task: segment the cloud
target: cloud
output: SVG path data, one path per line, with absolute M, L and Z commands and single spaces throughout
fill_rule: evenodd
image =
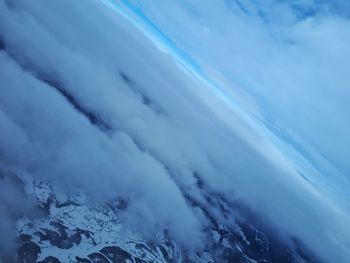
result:
M 349 42 L 349 20 L 330 11 L 324 12 L 322 6 L 331 6 L 331 2 L 322 1 L 300 2 L 297 6 L 312 6 L 316 11 L 299 19 L 294 7 L 283 1 L 269 1 L 265 4 L 248 2 L 243 4 L 238 1 L 220 1 L 206 5 L 199 5 L 196 1 L 172 3 L 167 1 L 153 5 L 147 2 L 130 1 L 142 8 L 157 25 L 181 47 L 198 60 L 204 70 L 211 74 L 215 71 L 220 72 L 228 85 L 241 92 L 246 92 L 256 101 L 265 115 L 281 124 L 285 130 L 296 133 L 310 143 L 338 168 L 343 174 L 348 174 L 346 150 L 349 145 L 345 134 L 349 124 L 346 117 L 348 112 L 345 99 L 348 95 L 346 70 L 348 66 L 349 51 L 347 43 Z M 344 138 L 341 140 L 331 140 L 327 138 Z M 266 21 L 264 17 L 271 20 Z
M 40 5 L 27 7 L 37 9 L 41 16 L 35 18 L 19 6 L 11 10 L 3 4 L 1 8 L 2 26 L 1 31 L 7 48 L 1 52 L 0 62 L 2 83 L 7 83 L 1 89 L 1 109 L 4 116 L 4 127 L 9 137 L 15 139 L 3 141 L 0 148 L 4 154 L 3 165 L 9 167 L 13 164 L 30 174 L 34 179 L 47 181 L 62 190 L 70 192 L 82 190 L 95 200 L 109 200 L 113 198 L 121 197 L 131 202 L 128 208 L 129 218 L 138 218 L 137 227 L 144 225 L 148 227 L 143 232 L 153 233 L 157 226 L 163 228 L 188 229 L 183 233 L 190 233 L 193 238 L 199 230 L 192 212 L 187 206 L 175 183 L 171 179 L 161 162 L 139 148 L 134 139 L 128 135 L 127 127 L 122 127 L 131 120 L 129 125 L 144 126 L 148 120 L 154 124 L 155 115 L 152 110 L 129 89 L 118 74 L 118 66 L 114 70 L 108 69 L 110 60 L 107 60 L 105 65 L 101 65 L 96 58 L 91 58 L 73 51 L 63 45 L 41 25 L 56 27 L 55 23 L 40 23 L 35 19 L 47 19 L 46 14 Z M 107 131 L 99 127 L 99 123 L 108 121 L 110 127 Z M 188 240 L 188 236 L 172 232 L 183 241 Z M 85 42 L 93 36 L 88 34 L 81 36 Z M 27 25 L 19 23 L 16 19 L 26 19 Z M 74 17 L 76 13 L 67 13 L 67 19 Z M 56 30 L 64 34 L 66 29 L 64 27 Z M 179 217 L 187 218 L 186 224 L 180 221 Z M 23 43 L 27 44 L 28 49 L 21 49 Z M 12 36 L 11 29 L 19 33 Z M 100 31 L 98 26 L 92 33 Z M 17 42 L 19 36 L 24 42 Z M 71 97 L 77 98 L 73 104 Z M 175 205 L 177 213 L 172 212 Z M 107 39 L 105 43 L 109 44 L 111 40 Z M 101 122 L 93 121 L 100 118 Z M 21 144 L 27 146 L 22 149 Z
M 202 70 L 232 96 L 236 97 L 242 108 L 262 119 L 273 122 L 279 130 L 277 137 L 268 135 L 279 151 L 283 153 L 288 163 L 306 173 L 316 184 L 317 191 L 347 215 L 348 191 L 349 181 L 346 176 L 349 171 L 347 150 L 349 146 L 346 135 L 349 125 L 347 118 L 349 111 L 346 101 L 348 94 L 347 84 L 349 80 L 346 71 L 349 66 L 349 22 L 347 14 L 347 4 L 338 2 L 322 1 L 301 1 L 291 4 L 285 1 L 244 2 L 238 1 L 221 1 L 203 4 L 197 1 L 141 1 L 122 1 L 127 8 L 136 14 L 143 12 L 157 27 L 160 31 L 174 42 L 175 48 L 180 49 L 196 60 Z M 256 140 L 249 142 L 254 147 L 262 147 Z M 270 160 L 274 163 L 282 163 L 275 155 Z M 266 128 L 258 126 L 263 132 L 269 134 Z M 245 100 L 248 96 L 249 106 L 242 98 L 242 93 Z M 256 105 L 252 110 L 250 106 L 252 101 Z M 348 247 L 348 237 L 344 241 Z M 155 30 L 146 24 L 150 31 Z M 222 112 L 215 109 L 221 116 Z
M 167 229 L 174 238 L 189 248 L 196 248 L 202 244 L 202 231 L 208 223 L 204 216 L 188 203 L 188 196 L 210 209 L 197 185 L 199 179 L 204 181 L 211 191 L 222 194 L 230 201 L 242 199 L 272 220 L 281 228 L 302 239 L 309 246 L 322 254 L 321 247 L 329 247 L 329 255 L 340 260 L 348 254 L 349 233 L 344 230 L 350 219 L 339 204 L 305 182 L 295 168 L 270 139 L 255 128 L 260 126 L 234 111 L 200 81 L 184 71 L 168 53 L 160 52 L 151 40 L 129 21 L 97 1 L 50 1 L 38 4 L 21 0 L 0 2 L 0 38 L 4 44 L 4 49 L 0 51 L 0 81 L 7 84 L 0 87 L 0 123 L 6 135 L 0 139 L 1 165 L 9 169 L 16 168 L 32 179 L 47 181 L 68 194 L 83 190 L 94 202 L 103 202 L 119 198 L 126 200 L 127 206 L 122 215 L 129 227 L 149 237 L 160 229 Z M 265 26 L 258 17 L 251 22 L 243 11 L 236 17 L 223 1 L 199 6 L 197 2 L 190 2 L 184 7 L 181 2 L 158 1 L 157 9 L 169 15 L 165 21 L 162 16 L 155 19 L 158 25 L 166 27 L 169 35 L 178 37 L 178 43 L 190 51 L 191 56 L 201 62 L 205 73 L 212 72 L 224 85 L 223 89 L 237 97 L 243 110 L 249 109 L 258 114 L 262 106 L 244 88 L 239 95 L 230 89 L 232 82 L 237 87 L 250 87 L 259 100 L 272 108 L 285 105 L 296 107 L 278 87 L 278 79 L 297 89 L 299 85 L 292 85 L 288 76 L 289 69 L 281 62 L 296 63 L 294 51 L 299 55 L 296 40 L 313 43 L 308 34 L 294 39 L 313 23 L 305 21 L 291 25 L 293 30 L 284 33 L 285 28 L 271 27 L 271 31 L 264 31 Z M 280 113 L 293 130 L 302 122 L 282 107 Z M 272 99 L 256 87 L 262 87 L 275 94 L 278 99 Z M 302 75 L 304 70 L 293 67 L 295 76 Z M 291 89 L 289 94 L 293 99 L 299 92 Z M 289 41 L 275 34 L 282 31 Z M 300 111 L 309 103 L 300 101 Z M 306 127 L 295 132 L 306 135 Z M 305 64 L 313 62 L 304 54 Z M 276 117 L 272 115 L 282 127 L 286 126 Z M 305 101 L 311 95 L 305 93 Z

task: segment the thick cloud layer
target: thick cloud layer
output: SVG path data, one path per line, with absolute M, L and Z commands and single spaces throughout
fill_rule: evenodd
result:
M 124 1 L 133 10 L 139 8 L 149 16 L 156 26 L 171 38 L 178 47 L 184 50 L 194 58 L 202 69 L 212 78 L 232 92 L 252 97 L 265 117 L 272 121 L 285 133 L 291 136 L 302 145 L 303 149 L 322 172 L 331 173 L 338 181 L 350 173 L 348 154 L 350 143 L 347 133 L 350 127 L 347 101 L 350 94 L 348 86 L 349 80 L 348 73 L 350 53 L 349 46 L 350 37 L 349 4 L 343 1 L 297 1 L 293 4 L 286 1 L 217 1 L 203 4 L 199 1 L 133 1 Z
M 167 37 L 165 42 L 170 49 L 182 54 L 181 59 L 189 62 L 190 66 L 203 77 L 208 78 L 230 98 L 229 103 L 233 101 L 250 114 L 261 121 L 276 146 L 302 175 L 319 190 L 340 205 L 345 211 L 349 211 L 349 165 L 348 150 L 350 145 L 347 134 L 349 127 L 347 100 L 350 94 L 348 88 L 349 78 L 348 73 L 350 54 L 349 5 L 343 1 L 299 1 L 291 3 L 287 1 L 217 1 L 204 4 L 200 1 L 152 1 L 124 0 L 121 8 L 137 15 L 140 20 L 146 20 L 147 28 L 156 34 Z
M 198 179 L 203 180 L 212 190 L 225 196 L 230 200 L 242 199 L 275 223 L 282 230 L 299 238 L 324 258 L 344 262 L 350 253 L 349 215 L 342 205 L 304 179 L 276 145 L 239 112 L 234 111 L 231 104 L 224 104 L 221 96 L 208 87 L 208 83 L 184 72 L 172 55 L 166 52 L 167 46 L 155 42 L 132 13 L 120 13 L 98 1 L 49 1 L 37 3 L 32 1 L 19 0 L 15 1 L 0 1 L 0 117 L 1 133 L 0 142 L 1 166 L 15 171 L 23 177 L 46 181 L 68 194 L 83 190 L 94 203 L 122 197 L 128 204 L 123 216 L 130 227 L 149 237 L 161 229 L 167 229 L 175 239 L 190 248 L 201 247 L 202 230 L 207 224 L 200 211 L 189 206 L 185 194 L 206 205 L 198 190 Z M 0 183 L 1 190 L 7 185 Z

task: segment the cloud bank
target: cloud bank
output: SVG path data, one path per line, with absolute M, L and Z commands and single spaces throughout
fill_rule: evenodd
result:
M 121 198 L 128 204 L 122 216 L 131 228 L 149 237 L 161 229 L 167 229 L 172 237 L 192 250 L 202 246 L 202 231 L 208 223 L 200 212 L 189 204 L 188 196 L 205 206 L 209 205 L 198 189 L 198 180 L 204 181 L 213 192 L 223 194 L 229 201 L 243 200 L 285 232 L 299 238 L 325 259 L 345 262 L 350 253 L 349 215 L 342 203 L 305 181 L 288 157 L 263 133 L 247 119 L 223 102 L 221 97 L 199 79 L 183 70 L 169 53 L 160 51 L 162 40 L 156 45 L 142 29 L 140 17 L 120 6 L 124 16 L 99 1 L 51 1 L 36 3 L 23 0 L 0 2 L 0 121 L 1 129 L 0 146 L 1 166 L 15 172 L 25 180 L 29 178 L 48 182 L 68 194 L 81 191 L 87 194 L 93 203 Z M 272 41 L 268 34 L 254 28 L 246 18 L 231 16 L 232 10 L 215 3 L 200 6 L 194 1 L 184 7 L 182 2 L 158 1 L 158 8 L 167 14 L 171 8 L 174 16 L 179 15 L 198 32 L 190 38 L 181 22 L 174 23 L 183 33 L 169 27 L 169 34 L 187 39 L 181 45 L 195 44 L 197 51 L 192 54 L 207 67 L 204 72 L 224 85 L 223 89 L 230 94 L 228 72 L 236 72 L 232 76 L 240 76 L 240 83 L 252 89 L 258 84 L 275 93 L 281 105 L 287 104 L 273 87 L 280 86 L 265 75 L 268 67 L 260 62 L 267 60 L 269 52 L 279 45 Z M 230 19 L 234 19 L 242 40 L 232 47 L 239 56 L 226 56 L 227 48 L 208 54 L 208 49 L 213 43 L 212 33 L 219 45 L 229 45 L 233 39 L 221 37 L 233 27 Z M 271 61 L 287 64 L 272 64 L 278 77 L 290 71 L 284 52 L 278 52 Z M 262 116 L 256 101 L 242 91 L 238 97 L 244 108 Z M 274 45 L 256 49 L 255 40 L 263 40 Z M 294 122 L 284 107 L 279 112 L 288 123 Z M 154 20 L 161 25 L 171 27 L 169 22 L 162 17 Z M 253 90 L 264 103 L 271 97 Z M 210 18 L 209 14 L 219 14 L 225 10 L 230 15 Z M 305 126 L 301 132 L 303 140 L 308 140 Z M 284 29 L 272 27 L 271 35 Z M 240 61 L 227 60 L 213 61 L 231 57 Z M 8 188 L 3 181 L 0 185 L 2 190 Z M 310 94 L 304 93 L 303 100 L 308 100 Z M 295 74 L 303 74 L 303 66 Z M 313 62 L 305 57 L 305 64 Z M 314 141 L 320 142 L 318 133 Z M 293 26 L 298 34 L 298 24 Z M 303 110 L 293 104 L 293 109 Z M 236 64 L 239 69 L 231 69 Z

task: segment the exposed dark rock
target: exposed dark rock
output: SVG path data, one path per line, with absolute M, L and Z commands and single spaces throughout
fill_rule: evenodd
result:
M 76 257 L 76 259 L 77 263 L 93 263 L 88 259 L 78 257 Z
M 52 222 L 50 222 L 50 225 L 54 227 L 58 231 L 62 238 L 63 238 L 67 239 L 68 237 L 66 230 L 67 230 L 67 227 L 60 223 L 56 221 Z
M 89 259 L 94 263 L 110 263 L 110 261 L 103 255 L 99 253 L 93 253 L 88 255 Z
M 223 248 L 218 249 L 218 253 L 216 256 L 217 261 L 220 262 L 228 262 L 241 263 L 245 263 L 250 262 L 244 256 L 244 254 L 240 253 L 235 249 L 223 247 Z
M 18 238 L 17 237 L 17 242 L 20 243 L 26 243 L 31 242 L 32 238 L 30 235 L 24 234 L 20 234 Z
M 49 224 L 55 227 L 57 231 L 55 231 L 48 229 L 44 229 L 43 228 L 41 232 L 37 232 L 34 234 L 39 237 L 41 241 L 45 241 L 43 240 L 49 241 L 51 245 L 62 249 L 67 249 L 71 248 L 75 243 L 75 245 L 79 245 L 82 239 L 81 235 L 89 235 L 88 231 L 84 231 L 79 229 L 76 230 L 75 233 L 69 236 L 67 232 L 66 233 L 67 228 L 68 227 L 66 227 L 60 223 L 56 222 L 52 222 Z
M 147 262 L 138 258 L 136 258 L 134 259 L 135 263 L 145 263 Z
M 166 261 L 167 262 L 171 262 L 172 260 L 169 256 L 168 252 L 166 250 L 163 246 L 159 246 L 159 248 L 163 256 Z
M 74 230 L 77 232 L 75 233 L 80 233 L 78 234 L 83 235 L 88 239 L 92 238 L 93 233 L 91 231 L 85 230 L 78 228 Z
M 48 257 L 46 257 L 43 261 L 37 262 L 40 263 L 61 263 L 56 257 L 50 256 Z
M 70 206 L 80 206 L 80 204 L 72 201 L 60 202 L 57 201 L 55 204 L 56 208 L 60 208 Z
M 129 253 L 119 247 L 115 246 L 111 247 L 106 247 L 99 251 L 103 254 L 110 260 L 114 263 L 127 263 L 127 260 L 132 260 L 132 258 Z
M 17 253 L 18 257 L 17 259 L 17 263 L 36 263 L 38 258 L 39 253 L 41 252 L 41 248 L 36 244 L 33 242 L 28 242 L 24 243 L 18 248 Z

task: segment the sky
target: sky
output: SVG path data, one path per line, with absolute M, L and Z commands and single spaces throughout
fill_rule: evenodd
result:
M 197 1 L 166 1 L 161 3 L 155 2 L 121 0 L 128 10 L 132 12 L 157 41 L 161 42 L 175 58 L 185 65 L 186 70 L 191 71 L 228 104 L 245 118 L 250 119 L 258 118 L 267 129 L 295 150 L 316 169 L 325 169 L 324 173 L 331 172 L 342 183 L 348 184 L 349 180 L 346 175 L 350 173 L 347 156 L 349 145 L 347 131 L 349 126 L 347 100 L 350 93 L 348 86 L 349 48 L 345 45 L 349 42 L 348 17 L 348 4 L 339 2 L 315 1 L 301 1 L 291 4 L 287 1 L 267 2 L 248 2 L 243 4 L 238 1 L 223 1 L 202 5 Z M 261 65 L 251 71 L 249 63 L 253 60 L 265 55 L 266 51 L 279 61 L 260 61 Z M 243 92 L 258 107 L 252 112 L 244 108 L 244 101 L 237 99 L 237 92 Z M 238 40 L 234 30 L 237 25 L 243 28 L 236 30 L 256 31 L 254 36 L 243 36 Z M 254 82 L 256 78 L 272 79 L 271 82 L 258 86 Z M 247 48 L 240 50 L 244 55 L 237 55 L 233 50 L 247 43 Z M 197 30 L 207 31 L 207 35 L 193 34 Z M 249 51 L 257 52 L 257 56 L 244 56 Z M 315 46 L 318 51 L 308 53 L 310 46 Z M 304 36 L 315 29 L 319 31 L 314 32 L 308 39 Z M 267 65 L 269 72 L 259 69 Z M 219 31 L 226 27 L 226 35 Z M 212 44 L 210 52 L 205 46 Z M 226 52 L 224 60 L 219 54 Z M 294 55 L 299 56 L 297 61 L 293 60 Z M 219 79 L 215 74 L 219 74 L 224 80 Z M 335 64 L 335 69 L 328 64 Z M 329 44 L 322 43 L 328 39 Z M 293 31 L 299 31 L 295 36 Z
M 348 75 L 350 30 L 346 3 L 341 9 L 342 2 L 333 5 L 327 2 L 299 1 L 293 5 L 283 1 L 205 1 L 135 1 L 88 0 L 83 2 L 66 0 L 35 3 L 24 0 L 0 1 L 0 124 L 0 172 L 18 175 L 23 181 L 40 180 L 53 185 L 56 191 L 69 195 L 81 191 L 89 197 L 92 204 L 118 198 L 127 199 L 128 206 L 121 216 L 128 226 L 148 238 L 161 229 L 169 229 L 171 236 L 186 247 L 195 249 L 203 245 L 203 230 L 207 223 L 202 213 L 188 204 L 184 193 L 210 209 L 197 186 L 197 175 L 214 191 L 231 201 L 242 200 L 273 223 L 282 231 L 297 237 L 325 260 L 345 263 L 350 254 L 349 173 L 348 151 L 349 141 Z M 0 208 L 3 213 L 0 229 L 7 229 L 13 217 L 8 197 L 19 191 L 12 182 L 1 182 Z M 26 198 L 16 193 L 18 205 Z M 18 214 L 29 212 L 19 205 Z
M 347 133 L 349 125 L 347 103 L 345 99 L 350 95 L 348 87 L 349 80 L 346 74 L 349 65 L 348 60 L 337 61 L 337 57 L 345 55 L 349 57 L 349 49 L 345 44 L 349 37 L 349 30 L 337 33 L 338 27 L 348 24 L 347 11 L 348 7 L 346 3 L 301 1 L 296 3 L 278 2 L 280 9 L 274 10 L 270 7 L 275 3 L 269 2 L 270 8 L 262 10 L 264 5 L 260 3 L 243 3 L 232 1 L 226 1 L 225 9 L 209 12 L 206 19 L 205 14 L 198 21 L 198 16 L 192 15 L 202 9 L 206 9 L 194 1 L 184 3 L 180 1 L 163 4 L 123 0 L 124 7 L 136 16 L 133 21 L 141 24 L 154 41 L 161 43 L 174 58 L 188 71 L 193 74 L 234 110 L 258 129 L 268 133 L 287 157 L 293 161 L 298 169 L 310 176 L 310 180 L 332 185 L 334 194 L 346 199 L 345 204 L 349 198 L 348 155 L 349 143 Z M 233 27 L 237 26 L 231 17 L 242 15 L 241 20 L 253 21 L 246 29 L 257 30 L 267 38 L 257 42 L 259 46 L 253 46 L 246 49 L 269 50 L 278 56 L 295 48 L 300 55 L 300 62 L 293 61 L 289 68 L 280 70 L 282 74 L 291 74 L 281 79 L 275 68 L 274 62 L 269 65 L 271 72 L 264 72 L 267 79 L 269 75 L 276 79 L 276 83 L 258 87 L 241 82 L 255 80 L 250 70 L 239 76 L 242 80 L 232 79 L 231 74 L 237 70 L 231 71 L 232 61 L 242 59 L 251 60 L 255 57 L 238 56 L 229 49 L 235 48 L 235 33 L 224 35 L 217 35 L 225 23 Z M 341 50 L 336 50 L 329 61 L 335 63 L 339 72 L 329 69 L 327 65 L 319 65 L 317 61 L 322 54 L 306 54 L 308 46 L 295 36 L 289 36 L 295 27 L 303 27 L 305 23 L 316 23 L 320 20 L 322 30 L 326 30 L 322 39 L 332 34 L 336 36 L 334 47 L 341 46 Z M 197 51 L 205 41 L 201 35 L 197 36 L 185 29 L 190 24 L 209 31 L 214 50 Z M 297 76 L 293 83 L 288 83 L 298 67 L 315 80 L 304 80 L 304 76 Z M 252 110 L 246 102 L 240 98 L 238 92 L 242 92 L 250 99 L 248 104 L 254 103 L 257 107 Z M 222 49 L 228 53 L 224 61 L 204 61 L 212 59 L 221 60 L 220 54 L 214 58 Z M 286 53 L 283 58 L 286 65 L 293 59 Z M 307 66 L 301 63 L 304 56 L 310 56 Z M 322 53 L 326 53 L 333 48 L 329 44 Z M 224 12 L 227 18 L 218 17 L 219 11 Z M 225 82 L 216 80 L 218 72 Z M 209 72 L 205 71 L 206 63 L 210 63 L 210 67 Z M 223 25 L 211 26 L 213 22 L 217 23 L 222 22 Z M 284 16 L 275 14 L 282 9 Z M 183 21 L 182 13 L 189 17 Z M 146 14 L 158 21 L 154 23 Z M 323 78 L 326 85 L 319 85 Z M 228 47 L 226 42 L 230 42 L 232 47 Z M 242 37 L 242 41 L 251 41 Z M 226 14 L 227 8 L 232 13 Z M 339 38 L 341 33 L 344 43 Z M 324 75 L 318 74 L 323 69 Z M 310 28 L 305 28 L 305 34 Z M 294 90 L 289 90 L 289 84 Z M 329 115 L 325 121 L 324 115 Z M 172 39 L 177 40 L 178 46 Z M 262 65 L 271 63 L 262 62 Z M 197 48 L 191 49 L 190 45 Z M 234 66 L 240 67 L 241 63 Z M 248 79 L 243 78 L 248 74 Z M 217 2 L 214 6 L 220 6 Z M 180 10 L 177 14 L 174 10 Z M 282 22 L 282 26 L 276 24 Z

